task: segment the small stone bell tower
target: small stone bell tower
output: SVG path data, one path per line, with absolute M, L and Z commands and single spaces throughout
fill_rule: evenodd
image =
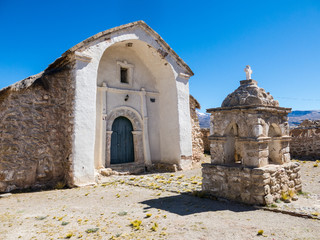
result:
M 227 96 L 219 108 L 206 109 L 211 114 L 210 121 L 210 137 L 209 135 L 211 158 L 211 164 L 205 164 L 203 167 L 203 189 L 212 193 L 212 194 L 238 201 L 255 204 L 269 204 L 280 198 L 281 194 L 288 191 L 295 192 L 301 190 L 301 184 L 300 175 L 291 175 L 299 170 L 299 163 L 290 163 L 289 143 L 291 139 L 289 135 L 289 127 L 287 114 L 291 112 L 290 108 L 279 107 L 278 101 L 274 100 L 272 96 L 262 88 L 258 87 L 256 81 L 250 78 L 252 71 L 249 65 L 245 69 L 247 79 L 240 82 L 240 86 L 232 93 Z

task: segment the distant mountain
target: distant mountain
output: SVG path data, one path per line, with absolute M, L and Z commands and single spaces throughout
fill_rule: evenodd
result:
M 206 113 L 202 113 L 197 111 L 197 113 L 199 121 L 200 128 L 210 128 L 210 114 Z
M 295 110 L 297 111 L 292 111 L 289 115 L 288 113 L 289 119 L 289 125 L 292 127 L 294 127 L 300 124 L 303 120 L 307 119 L 312 120 L 320 120 L 320 110 L 313 110 L 305 111 Z M 206 113 L 201 113 L 197 111 L 199 122 L 201 128 L 209 128 L 210 126 L 210 114 Z
M 302 111 L 298 110 L 296 111 L 292 111 L 292 112 L 288 114 L 289 118 L 289 125 L 293 127 L 299 125 L 302 121 L 306 119 L 313 120 L 319 120 L 320 118 L 320 110 L 316 110 Z

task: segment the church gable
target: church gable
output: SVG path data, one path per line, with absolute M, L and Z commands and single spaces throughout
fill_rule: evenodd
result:
M 99 33 L 78 44 L 67 51 L 43 72 L 19 82 L 0 91 L 1 136 L 0 163 L 0 192 L 37 186 L 53 186 L 60 182 L 73 186 L 93 183 L 95 174 L 106 168 L 117 170 L 133 169 L 142 171 L 159 163 L 181 166 L 190 166 L 192 155 L 188 78 L 193 75 L 191 70 L 165 42 L 162 38 L 142 21 L 138 21 Z M 15 128 L 20 130 L 14 133 Z

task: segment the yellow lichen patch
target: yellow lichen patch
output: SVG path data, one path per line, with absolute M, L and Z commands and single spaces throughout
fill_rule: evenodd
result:
M 284 201 L 289 199 L 289 195 L 287 193 L 283 192 L 281 194 L 281 199 Z
M 158 224 L 156 222 L 152 225 L 151 230 L 153 231 L 157 231 L 158 229 Z
M 166 232 L 162 231 L 160 234 L 160 236 L 166 236 L 168 234 Z
M 135 220 L 130 222 L 130 226 L 135 230 L 139 230 L 142 222 L 141 220 Z
M 263 235 L 264 231 L 262 230 L 258 230 L 257 236 L 258 235 Z
M 66 236 L 67 239 L 71 238 L 73 235 L 73 233 L 68 233 Z
M 289 189 L 288 194 L 290 197 L 291 199 L 295 194 L 295 190 L 293 189 Z

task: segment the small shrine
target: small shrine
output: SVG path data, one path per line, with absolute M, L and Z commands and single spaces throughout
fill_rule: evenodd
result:
M 251 204 L 270 204 L 285 195 L 289 195 L 295 199 L 296 197 L 295 193 L 302 190 L 299 171 L 300 167 L 298 163 L 290 161 L 290 152 L 289 143 L 291 139 L 289 135 L 289 127 L 287 114 L 291 112 L 291 108 L 287 108 L 279 107 L 279 103 L 267 92 L 262 88 L 258 87 L 257 82 L 251 78 L 252 71 L 249 65 L 245 67 L 246 76 L 246 80 L 240 81 L 240 86 L 232 93 L 227 96 L 220 107 L 216 108 L 207 109 L 207 113 L 211 113 L 210 122 L 210 137 L 209 135 L 211 158 L 211 164 L 203 164 L 203 190 L 208 192 L 213 195 Z

